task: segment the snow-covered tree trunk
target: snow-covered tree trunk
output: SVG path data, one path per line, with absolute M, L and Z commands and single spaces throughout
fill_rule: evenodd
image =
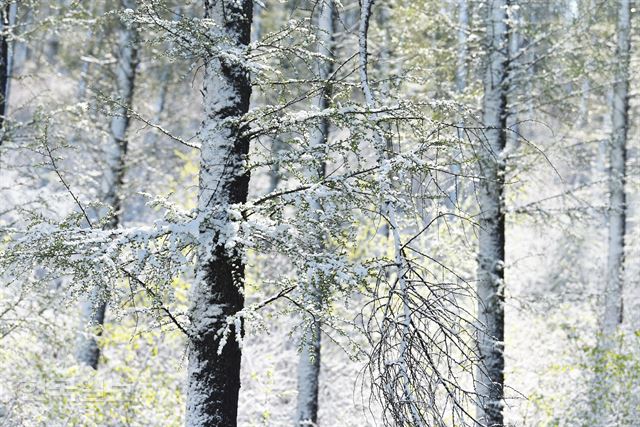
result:
M 311 426 L 317 424 L 321 341 L 321 325 L 319 319 L 315 318 L 311 314 L 307 314 L 303 336 L 298 368 L 298 403 L 296 417 L 296 426 Z M 333 71 L 333 44 L 335 13 L 335 5 L 333 0 L 323 0 L 319 6 L 317 44 L 317 51 L 320 55 L 318 62 L 318 79 L 325 82 L 330 78 Z M 312 150 L 325 151 L 328 138 L 330 124 L 328 119 L 323 119 L 314 130 L 311 137 L 310 146 Z M 305 289 L 305 302 L 315 310 L 321 310 L 323 300 L 321 290 L 316 277 L 308 277 L 309 282 Z M 320 111 L 329 108 L 330 84 L 326 83 L 314 100 L 315 108 Z M 316 179 L 322 179 L 326 173 L 326 165 L 323 159 L 317 166 L 317 170 L 312 172 Z M 321 252 L 323 243 L 323 236 L 315 236 L 314 246 Z M 323 208 L 316 203 L 312 208 L 315 213 Z
M 241 217 L 237 206 L 247 201 L 249 174 L 244 168 L 249 150 L 249 138 L 242 135 L 239 122 L 249 109 L 251 92 L 250 73 L 244 59 L 244 52 L 250 41 L 253 0 L 207 0 L 205 4 L 205 16 L 216 24 L 211 28 L 213 39 L 222 39 L 220 48 L 227 52 L 222 56 L 205 58 L 205 73 L 203 86 L 204 102 L 204 118 L 200 134 L 201 152 L 198 202 L 199 236 L 198 260 L 195 281 L 191 289 L 190 332 L 186 423 L 187 427 L 233 427 L 237 425 L 237 414 L 240 379 L 242 320 L 234 316 L 244 307 L 244 265 L 242 253 L 235 239 Z
M 484 133 L 486 141 L 482 141 L 479 157 L 479 167 L 482 178 L 478 186 L 478 199 L 480 207 L 479 224 L 479 244 L 477 278 L 478 308 L 478 318 L 481 330 L 478 337 L 478 347 L 482 362 L 477 370 L 476 381 L 479 403 L 477 410 L 477 419 L 484 426 L 503 426 L 504 356 L 504 275 L 505 241 L 504 182 L 505 165 L 503 155 L 507 137 L 506 132 L 507 107 L 506 102 L 507 89 L 506 85 L 508 58 L 507 0 L 488 0 L 487 5 L 487 45 L 488 49 L 487 68 L 484 83 L 483 115 Z
M 12 69 L 12 47 L 10 42 L 8 33 L 15 24 L 17 9 L 17 3 L 11 3 L 7 2 L 5 8 L 1 11 L 0 22 L 0 129 L 4 128 L 5 119 L 8 109 L 8 102 L 10 86 L 10 81 Z M 0 137 L 0 144 L 3 142 Z
M 609 202 L 609 240 L 607 266 L 607 280 L 605 296 L 605 309 L 603 321 L 603 334 L 605 338 L 614 333 L 618 325 L 622 322 L 623 304 L 622 298 L 626 219 L 626 196 L 625 192 L 626 172 L 626 150 L 628 129 L 629 89 L 630 31 L 630 0 L 619 0 L 618 5 L 617 38 L 617 47 L 616 51 L 617 65 L 613 90 L 612 113 L 612 131 L 610 151 Z
M 122 198 L 122 190 L 125 172 L 125 160 L 128 146 L 126 135 L 130 120 L 130 111 L 132 104 L 137 61 L 137 47 L 138 37 L 136 28 L 130 24 L 123 24 L 119 31 L 118 51 L 116 69 L 116 83 L 117 89 L 116 104 L 110 126 L 110 139 L 109 144 L 105 151 L 105 157 L 107 166 L 102 185 L 103 202 L 112 210 L 112 214 L 105 228 L 112 229 L 117 228 L 121 218 Z M 91 294 L 81 305 L 81 328 L 97 329 L 98 335 L 104 322 L 108 294 L 105 289 L 98 287 L 91 290 Z M 77 361 L 96 369 L 98 365 L 100 353 L 99 346 L 93 334 L 82 333 L 79 341 L 77 351 Z M 133 9 L 137 6 L 135 0 L 121 0 L 121 6 L 126 9 Z

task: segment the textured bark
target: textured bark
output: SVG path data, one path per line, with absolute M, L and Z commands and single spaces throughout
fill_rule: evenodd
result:
M 201 131 L 201 151 L 198 205 L 198 215 L 200 221 L 198 259 L 195 282 L 192 288 L 190 316 L 192 325 L 190 334 L 186 423 L 190 427 L 233 427 L 237 425 L 237 413 L 240 379 L 242 321 L 233 317 L 244 306 L 244 265 L 241 251 L 235 244 L 234 238 L 238 223 L 238 216 L 232 213 L 233 206 L 247 201 L 249 175 L 244 166 L 249 150 L 249 139 L 241 135 L 238 121 L 248 112 L 251 93 L 250 74 L 242 58 L 243 52 L 250 41 L 253 2 L 249 0 L 209 0 L 205 3 L 205 15 L 217 24 L 211 31 L 221 31 L 226 39 L 226 49 L 238 58 L 205 58 L 205 72 L 203 88 L 205 116 Z
M 618 0 L 617 48 L 616 53 L 617 66 L 613 91 L 612 112 L 612 132 L 610 149 L 609 204 L 609 234 L 607 283 L 605 295 L 605 309 L 603 323 L 603 335 L 607 337 L 614 333 L 618 325 L 622 322 L 623 306 L 623 280 L 626 224 L 626 193 L 625 195 L 627 137 L 629 125 L 628 120 L 629 98 L 630 21 L 630 0 Z
M 123 25 L 119 31 L 118 51 L 116 69 L 117 99 L 118 106 L 114 112 L 110 127 L 110 142 L 105 154 L 107 166 L 102 185 L 103 202 L 112 209 L 112 216 L 104 228 L 113 229 L 118 227 L 121 218 L 122 200 L 122 190 L 125 172 L 125 162 L 128 146 L 126 136 L 130 120 L 129 111 L 132 105 L 137 63 L 137 46 L 138 36 L 135 27 Z M 93 288 L 90 297 L 81 303 L 81 328 L 95 328 L 99 336 L 104 321 L 107 304 L 107 294 L 103 288 Z M 95 336 L 82 334 L 79 341 L 77 351 L 77 361 L 97 370 L 100 354 L 100 350 Z M 135 9 L 135 0 L 121 0 L 121 7 Z
M 11 45 L 8 40 L 8 32 L 15 23 L 17 3 L 7 3 L 0 17 L 0 129 L 4 128 L 6 115 L 8 110 L 8 103 L 10 84 L 10 79 L 12 68 L 12 52 Z M 2 143 L 2 138 L 0 138 L 0 146 Z
M 305 322 L 308 326 L 304 332 L 298 367 L 298 402 L 295 426 L 316 425 L 318 414 L 318 399 L 320 364 L 321 338 L 321 325 L 319 320 L 310 315 L 305 315 L 308 317 Z M 334 58 L 333 45 L 333 38 L 335 30 L 335 5 L 333 0 L 325 0 L 319 5 L 318 30 L 317 38 L 318 42 L 317 52 L 329 60 L 319 59 L 318 64 L 318 78 L 323 81 L 328 80 L 333 72 L 333 65 L 330 60 Z M 326 150 L 330 124 L 327 119 L 322 119 L 312 134 L 310 145 L 313 150 Z M 318 310 L 322 308 L 322 294 L 318 283 L 311 276 L 305 295 L 307 304 Z M 329 107 L 330 85 L 326 84 L 314 100 L 315 108 L 321 111 Z M 326 173 L 326 163 L 322 161 L 317 166 L 317 170 L 312 172 L 316 179 L 322 179 Z M 317 236 L 315 244 L 322 250 L 322 236 Z M 320 210 L 322 206 L 312 206 L 314 212 Z
M 504 175 L 505 169 L 503 154 L 506 143 L 506 119 L 507 113 L 506 96 L 507 90 L 506 86 L 508 54 L 508 30 L 506 22 L 506 0 L 488 0 L 487 32 L 488 60 L 484 84 L 483 115 L 486 141 L 483 141 L 479 155 L 479 165 L 482 178 L 478 187 L 478 198 L 480 206 L 478 267 L 477 271 L 478 317 L 482 329 L 478 337 L 478 347 L 482 360 L 476 375 L 478 397 L 477 420 L 484 426 L 503 426 L 504 354 L 504 270 L 505 248 Z

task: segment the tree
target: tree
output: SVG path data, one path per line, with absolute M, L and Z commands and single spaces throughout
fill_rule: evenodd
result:
M 627 178 L 626 168 L 629 100 L 629 73 L 630 51 L 630 0 L 619 0 L 617 14 L 617 33 L 616 54 L 617 62 L 613 86 L 612 115 L 612 132 L 609 153 L 610 159 L 609 182 L 609 214 L 608 229 L 609 235 L 604 315 L 602 325 L 603 339 L 608 340 L 614 334 L 623 317 L 623 281 L 627 208 L 625 185 Z
M 17 9 L 17 3 L 7 2 L 1 11 L 0 22 L 0 129 L 4 128 L 7 114 L 11 72 L 12 73 L 13 51 L 9 38 L 10 32 L 15 24 Z M 0 137 L 0 146 L 3 140 Z
M 316 425 L 318 416 L 318 398 L 321 343 L 321 321 L 312 314 L 305 315 L 305 325 L 298 367 L 298 404 L 296 416 L 296 426 Z M 330 106 L 331 85 L 330 81 L 333 70 L 334 52 L 333 54 L 335 17 L 335 5 L 333 0 L 323 0 L 319 6 L 319 13 L 317 27 L 317 50 L 318 54 L 317 77 L 323 84 L 314 100 L 314 107 L 321 112 Z M 316 272 L 316 277 L 308 277 L 309 282 L 305 289 L 307 304 L 319 312 L 323 309 L 323 292 L 321 279 Z M 330 127 L 329 118 L 322 118 L 314 130 L 309 147 L 314 150 L 326 151 Z M 310 173 L 312 179 L 319 181 L 326 177 L 326 162 L 323 158 Z M 324 241 L 324 236 L 318 235 L 315 244 L 319 252 L 323 251 Z M 315 201 L 312 210 L 318 213 L 323 208 Z
M 461 93 L 465 90 L 467 83 L 467 68 L 468 46 L 467 42 L 469 27 L 469 21 L 467 0 L 458 0 L 458 21 L 457 48 L 456 77 L 456 90 Z
M 457 50 L 455 76 L 455 82 L 456 90 L 459 95 L 463 95 L 467 86 L 467 76 L 468 72 L 467 67 L 469 46 L 468 45 L 469 17 L 467 0 L 457 0 L 458 17 L 457 40 Z M 461 170 L 460 164 L 454 160 L 451 165 L 452 179 L 451 190 L 448 195 L 447 204 L 452 207 L 459 203 L 460 189 L 459 190 L 458 176 Z M 464 136 L 463 133 L 464 121 L 460 119 L 460 126 L 457 132 L 457 137 L 462 140 Z
M 115 102 L 115 108 L 110 126 L 110 136 L 109 147 L 105 150 L 107 169 L 104 179 L 102 191 L 104 195 L 103 200 L 110 210 L 110 217 L 105 225 L 105 229 L 116 229 L 121 221 L 122 211 L 122 190 L 126 168 L 126 159 L 128 146 L 127 139 L 127 132 L 130 121 L 130 111 L 132 107 L 134 87 L 137 63 L 137 51 L 138 35 L 134 24 L 121 24 L 119 31 L 118 51 L 116 69 L 117 98 Z M 104 322 L 107 305 L 108 293 L 104 288 L 94 286 L 88 299 L 81 304 L 81 326 L 97 329 L 99 335 Z M 82 335 L 79 340 L 77 352 L 78 361 L 97 370 L 100 354 L 100 350 L 95 337 Z M 136 5 L 135 0 L 121 0 L 122 7 L 129 9 L 135 9 Z
M 20 0 L 18 25 L 1 34 L 32 50 L 12 80 L 11 121 L 6 123 L 1 150 L 0 267 L 0 425 L 46 424 L 157 425 L 202 425 L 379 425 L 399 427 L 504 425 L 508 417 L 503 402 L 510 389 L 530 399 L 514 399 L 508 418 L 534 425 L 638 424 L 639 337 L 625 333 L 630 317 L 609 336 L 616 345 L 590 344 L 603 315 L 602 273 L 606 271 L 606 228 L 602 221 L 610 192 L 603 172 L 591 173 L 597 145 L 612 138 L 614 115 L 605 101 L 613 70 L 614 2 L 583 0 L 536 2 L 446 0 L 337 2 L 333 0 L 265 2 L 213 1 L 143 0 L 132 11 L 115 0 Z M 140 35 L 134 105 L 124 100 L 114 78 L 122 56 L 114 49 L 119 17 Z M 67 308 L 87 298 L 82 326 L 100 329 L 100 306 L 108 299 L 108 317 L 93 358 L 101 370 L 79 369 L 74 359 L 79 312 Z M 630 228 L 622 239 L 626 277 L 636 278 L 638 246 Z M 624 174 L 627 203 L 638 184 L 630 164 Z M 52 41 L 55 68 L 41 66 L 47 39 Z M 624 308 L 633 314 L 632 281 L 625 279 Z M 128 119 L 124 150 L 113 130 Z M 204 114 L 192 86 L 203 78 Z M 632 225 L 638 213 L 624 204 L 626 221 Z M 629 133 L 625 146 L 632 157 L 635 142 Z M 593 383 L 597 406 L 586 391 Z M 505 358 L 509 357 L 509 377 L 504 377 Z
M 478 156 L 478 166 L 482 177 L 478 186 L 478 199 L 480 208 L 478 238 L 479 242 L 477 275 L 478 315 L 481 330 L 478 339 L 478 345 L 481 361 L 475 378 L 479 402 L 477 410 L 477 421 L 486 426 L 503 426 L 504 358 L 504 287 L 505 237 L 504 181 L 505 165 L 503 155 L 507 138 L 506 128 L 507 108 L 506 104 L 508 52 L 507 0 L 489 0 L 487 4 L 486 26 L 488 51 L 487 66 L 484 82 L 483 114 L 484 138 Z
M 244 167 L 249 150 L 249 138 L 241 132 L 240 119 L 248 112 L 251 93 L 250 74 L 242 54 L 250 41 L 253 2 L 249 0 L 205 1 L 205 16 L 217 24 L 210 31 L 211 38 L 223 37 L 227 54 L 218 57 L 210 56 L 205 59 L 205 75 L 203 84 L 204 118 L 200 132 L 201 150 L 198 204 L 199 242 L 195 281 L 192 287 L 190 317 L 192 326 L 190 333 L 186 425 L 190 427 L 207 426 L 232 427 L 236 425 L 238 398 L 240 386 L 241 340 L 243 332 L 242 320 L 235 317 L 244 305 L 243 285 L 245 268 L 242 253 L 236 246 L 234 239 L 241 216 L 236 206 L 247 201 L 249 174 Z

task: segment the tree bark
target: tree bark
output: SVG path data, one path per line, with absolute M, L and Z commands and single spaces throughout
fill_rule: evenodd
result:
M 122 197 L 122 190 L 125 172 L 125 162 L 128 146 L 126 136 L 130 121 L 130 116 L 129 112 L 132 106 L 137 61 L 137 48 L 138 36 L 137 31 L 133 26 L 123 24 L 120 29 L 116 70 L 117 98 L 117 103 L 110 127 L 110 142 L 105 154 L 107 166 L 102 189 L 104 203 L 112 209 L 112 216 L 104 228 L 111 229 L 116 229 L 121 221 Z M 89 298 L 81 303 L 81 328 L 96 328 L 99 335 L 103 326 L 107 304 L 107 293 L 104 289 L 96 287 L 92 289 Z M 94 336 L 82 334 L 78 344 L 77 359 L 80 362 L 97 370 L 100 354 L 100 349 Z M 121 7 L 133 9 L 137 6 L 135 0 L 121 0 Z
M 458 42 L 457 49 L 458 47 L 456 70 L 456 88 L 459 93 L 463 93 L 466 87 L 467 73 L 467 66 L 468 48 L 467 43 L 468 21 L 468 17 L 467 0 L 458 0 Z
M 234 238 L 238 228 L 238 214 L 234 207 L 247 201 L 249 174 L 244 167 L 249 150 L 249 139 L 241 134 L 239 120 L 248 112 L 251 94 L 250 75 L 242 56 L 250 41 L 253 2 L 249 0 L 205 0 L 205 16 L 214 21 L 213 36 L 224 36 L 227 50 L 240 58 L 205 58 L 204 95 L 204 119 L 201 130 L 201 152 L 198 203 L 199 229 L 199 244 L 195 283 L 192 288 L 190 316 L 192 328 L 190 333 L 186 425 L 190 427 L 236 427 L 240 379 L 242 320 L 233 317 L 244 307 L 244 264 L 241 249 L 237 247 Z
M 8 102 L 10 86 L 10 80 L 12 68 L 12 48 L 8 38 L 8 33 L 15 24 L 17 9 L 17 3 L 7 3 L 0 17 L 0 130 L 4 128 L 8 109 Z M 0 138 L 0 146 L 2 143 L 2 138 Z
M 479 165 L 482 178 L 478 187 L 478 198 L 480 206 L 478 266 L 477 270 L 478 314 L 481 330 L 478 337 L 478 345 L 481 362 L 476 376 L 479 404 L 477 408 L 477 421 L 484 426 L 503 426 L 504 354 L 504 276 L 505 242 L 504 180 L 505 166 L 502 156 L 506 143 L 507 92 L 508 34 L 506 8 L 508 4 L 507 0 L 488 0 L 487 32 L 488 60 L 484 84 L 483 115 L 486 141 L 482 142 L 479 157 Z
M 458 0 L 458 12 L 457 57 L 455 81 L 456 85 L 456 90 L 460 96 L 464 93 L 467 83 L 467 68 L 468 46 L 467 38 L 469 17 L 468 16 L 468 9 L 467 0 Z M 450 166 L 451 174 L 451 188 L 445 203 L 448 208 L 454 208 L 459 202 L 460 192 L 458 177 L 461 171 L 460 159 L 454 158 Z M 461 117 L 458 125 L 457 136 L 460 140 L 464 139 L 464 133 L 463 128 L 465 120 Z
M 619 0 L 618 5 L 617 40 L 617 47 L 616 51 L 617 65 L 613 90 L 612 113 L 612 132 L 610 149 L 609 198 L 609 234 L 607 282 L 605 296 L 605 308 L 602 331 L 605 339 L 615 332 L 623 317 L 623 283 L 626 219 L 626 192 L 625 194 L 627 138 L 628 129 L 630 38 L 630 0 Z
M 298 368 L 298 402 L 295 426 L 304 426 L 317 425 L 318 411 L 318 399 L 320 364 L 321 338 L 321 322 L 308 313 L 304 322 L 309 326 L 304 330 Z M 335 5 L 333 0 L 325 0 L 319 5 L 320 9 L 318 20 L 317 51 L 321 56 L 318 62 L 318 79 L 326 83 L 314 101 L 316 109 L 321 111 L 329 107 L 329 101 L 331 89 L 328 82 L 333 71 L 333 40 L 335 29 Z M 328 119 L 322 119 L 318 126 L 314 131 L 311 137 L 310 146 L 313 150 L 326 150 L 330 124 Z M 323 302 L 321 289 L 315 277 L 310 277 L 305 297 L 308 304 L 317 310 L 321 310 Z M 315 179 L 322 179 L 326 174 L 326 164 L 323 159 L 317 166 L 317 170 L 312 172 Z M 322 250 L 323 240 L 322 236 L 317 236 L 315 244 Z M 316 203 L 312 208 L 315 213 L 323 208 Z

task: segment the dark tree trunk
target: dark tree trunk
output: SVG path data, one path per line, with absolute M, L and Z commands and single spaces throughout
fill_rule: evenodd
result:
M 8 100 L 10 84 L 11 69 L 12 57 L 11 59 L 12 52 L 8 40 L 8 35 L 6 34 L 15 23 L 15 19 L 17 3 L 7 3 L 0 17 L 0 75 L 0 131 L 4 128 L 5 122 L 5 118 L 8 108 Z M 0 146 L 2 143 L 2 138 L 0 138 Z
M 504 181 L 505 165 L 504 152 L 507 140 L 506 128 L 507 108 L 507 88 L 506 84 L 509 46 L 506 8 L 508 4 L 507 0 L 489 0 L 487 10 L 487 45 L 489 50 L 484 85 L 483 116 L 486 141 L 482 141 L 479 157 L 480 174 L 482 178 L 478 187 L 478 197 L 480 208 L 478 266 L 477 270 L 478 318 L 481 330 L 478 339 L 478 344 L 481 361 L 476 378 L 479 403 L 477 410 L 477 418 L 482 426 L 503 426 L 504 368 L 504 288 L 505 234 Z
M 242 320 L 230 321 L 243 307 L 244 267 L 241 250 L 235 244 L 233 230 L 237 230 L 237 216 L 233 214 L 234 205 L 241 204 L 247 200 L 249 176 L 243 165 L 249 150 L 249 139 L 242 136 L 237 122 L 229 119 L 240 119 L 248 111 L 251 93 L 250 74 L 242 59 L 230 61 L 225 58 L 205 58 L 204 97 L 205 116 L 200 135 L 202 144 L 201 153 L 198 204 L 200 227 L 199 258 L 191 298 L 190 316 L 192 325 L 189 349 L 188 392 L 186 425 L 190 427 L 235 427 L 237 423 L 237 412 L 240 383 L 241 348 L 238 341 L 242 335 Z M 205 15 L 214 21 L 227 38 L 228 47 L 236 52 L 242 52 L 250 42 L 253 2 L 249 0 L 205 0 Z

